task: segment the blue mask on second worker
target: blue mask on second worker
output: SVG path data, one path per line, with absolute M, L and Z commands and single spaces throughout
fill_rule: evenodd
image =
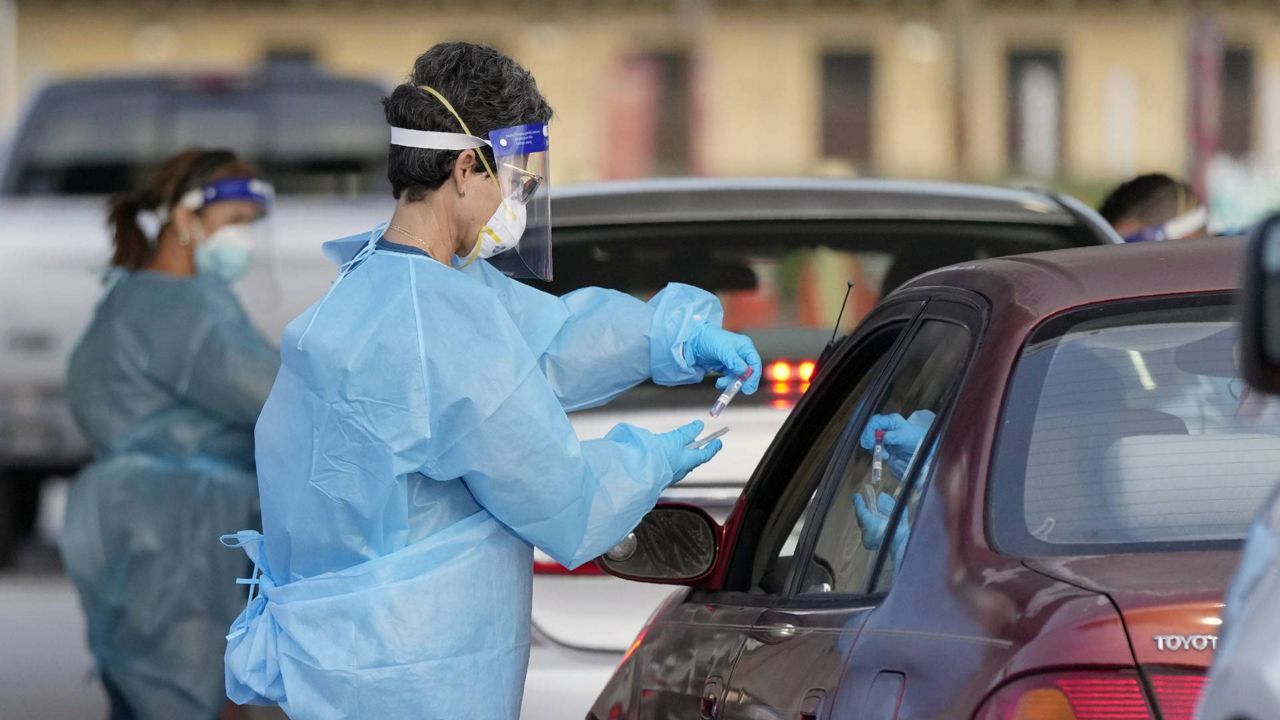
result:
M 223 226 L 197 244 L 195 252 L 196 269 L 199 274 L 217 277 L 228 283 L 238 280 L 249 270 L 253 257 L 253 228 L 247 224 L 232 224 Z

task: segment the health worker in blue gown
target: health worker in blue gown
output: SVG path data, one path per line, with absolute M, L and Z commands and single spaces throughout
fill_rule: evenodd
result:
M 755 368 L 748 392 L 759 382 L 760 358 L 749 338 L 722 330 L 722 309 L 713 294 L 672 284 L 646 303 L 621 293 L 591 287 L 557 298 L 515 281 L 510 275 L 550 277 L 547 123 L 552 113 L 528 71 L 490 47 L 448 42 L 418 57 L 410 79 L 383 101 L 390 129 L 389 176 L 397 202 L 390 223 L 326 247 L 341 266 L 331 290 L 288 326 L 282 341 L 282 367 L 255 431 L 264 529 L 226 538 L 254 558 L 256 593 L 231 629 L 226 658 L 228 694 L 236 702 L 280 705 L 293 719 L 382 718 L 516 720 L 529 654 L 533 546 L 571 569 L 603 554 L 633 529 L 667 487 L 720 451 L 719 440 L 700 450 L 687 448 L 702 429 L 699 421 L 660 435 L 623 423 L 599 440 L 579 441 L 565 412 L 599 406 L 649 378 L 664 386 L 699 382 L 708 371 L 722 372 L 722 382 Z
M 106 291 L 71 357 L 68 375 L 69 401 L 75 418 L 92 447 L 93 458 L 71 485 L 60 553 L 87 615 L 90 648 L 110 700 L 112 720 L 213 720 L 226 705 L 222 660 L 227 626 L 244 606 L 234 581 L 246 571 L 246 559 L 232 556 L 217 540 L 228 530 L 257 523 L 257 485 L 254 473 L 253 427 L 278 369 L 278 354 L 254 329 L 229 285 L 248 269 L 256 240 L 250 225 L 266 214 L 272 189 L 231 152 L 190 150 L 167 161 L 147 188 L 113 199 L 109 216 L 114 248 Z

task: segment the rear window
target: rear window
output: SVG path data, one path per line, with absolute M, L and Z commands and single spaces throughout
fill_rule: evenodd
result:
M 382 90 L 374 83 L 310 78 L 292 83 L 107 81 L 56 86 L 39 97 L 17 139 L 3 191 L 17 195 L 105 195 L 139 187 L 170 156 L 191 146 L 230 148 L 253 162 L 281 194 L 319 194 L 360 195 L 385 189 L 386 131 L 381 105 Z
M 709 223 L 698 226 L 653 226 L 598 229 L 567 228 L 556 232 L 554 282 L 533 284 L 558 295 L 591 285 L 614 289 L 648 300 L 670 281 L 689 284 L 715 293 L 724 307 L 726 327 L 752 336 L 766 362 L 766 379 L 756 397 L 735 399 L 735 404 L 771 402 L 782 408 L 806 389 L 813 365 L 832 336 L 849 280 L 855 284 L 838 333 L 848 334 L 884 296 L 916 275 L 950 264 L 991 257 L 1072 246 L 1071 228 L 987 223 L 973 224 L 896 221 L 798 221 L 786 223 Z M 647 401 L 644 393 L 632 393 L 620 402 Z M 679 396 L 666 389 L 661 397 L 666 403 Z
M 990 495 L 996 543 L 1005 552 L 1020 555 L 1071 555 L 1228 546 L 1238 542 L 1280 475 L 1280 403 L 1249 388 L 1240 377 L 1236 361 L 1237 330 L 1227 296 L 1202 296 L 1141 303 L 1115 304 L 1089 310 L 1049 323 L 1026 348 L 1017 368 L 1005 411 Z

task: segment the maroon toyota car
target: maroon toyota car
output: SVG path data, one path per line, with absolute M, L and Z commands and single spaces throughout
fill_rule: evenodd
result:
M 1222 598 L 1249 522 L 1280 474 L 1280 409 L 1249 391 L 1237 374 L 1232 303 L 1241 248 L 1237 241 L 1221 239 L 1062 251 L 983 261 L 924 274 L 890 296 L 820 363 L 815 382 L 768 451 L 723 528 L 695 506 L 661 505 L 600 563 L 611 573 L 634 580 L 685 585 L 656 610 L 593 708 L 590 719 L 767 719 L 1189 720 L 1216 643 Z M 893 428 L 880 441 L 888 457 L 875 463 L 875 429 L 885 417 Z M 720 419 L 732 427 L 732 407 Z

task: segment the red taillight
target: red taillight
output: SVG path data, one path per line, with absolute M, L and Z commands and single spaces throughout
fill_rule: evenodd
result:
M 1160 710 L 1163 720 L 1193 720 L 1196 708 L 1204 688 L 1206 678 L 1200 674 L 1158 674 L 1153 672 L 1149 675 L 1150 683 Z
M 799 364 L 797 372 L 800 380 L 805 383 L 811 381 L 816 369 L 816 364 L 811 361 L 805 361 Z
M 814 361 L 806 360 L 795 363 L 785 360 L 778 360 L 767 364 L 765 371 L 765 378 L 773 395 L 780 397 L 789 397 L 805 393 L 808 389 L 811 381 L 816 373 L 816 365 Z
M 976 720 L 1150 720 L 1154 717 L 1145 698 L 1138 675 L 1133 671 L 1108 672 L 1067 672 L 1034 676 L 1014 681 L 1004 686 L 989 698 L 975 716 Z
M 548 555 L 535 548 L 533 568 L 535 574 L 542 575 L 603 575 L 604 571 L 594 562 L 585 563 L 574 570 L 570 570 L 554 560 Z
M 794 372 L 793 367 L 788 361 L 775 361 L 768 366 L 766 373 L 767 378 L 777 383 L 785 383 L 791 380 Z

